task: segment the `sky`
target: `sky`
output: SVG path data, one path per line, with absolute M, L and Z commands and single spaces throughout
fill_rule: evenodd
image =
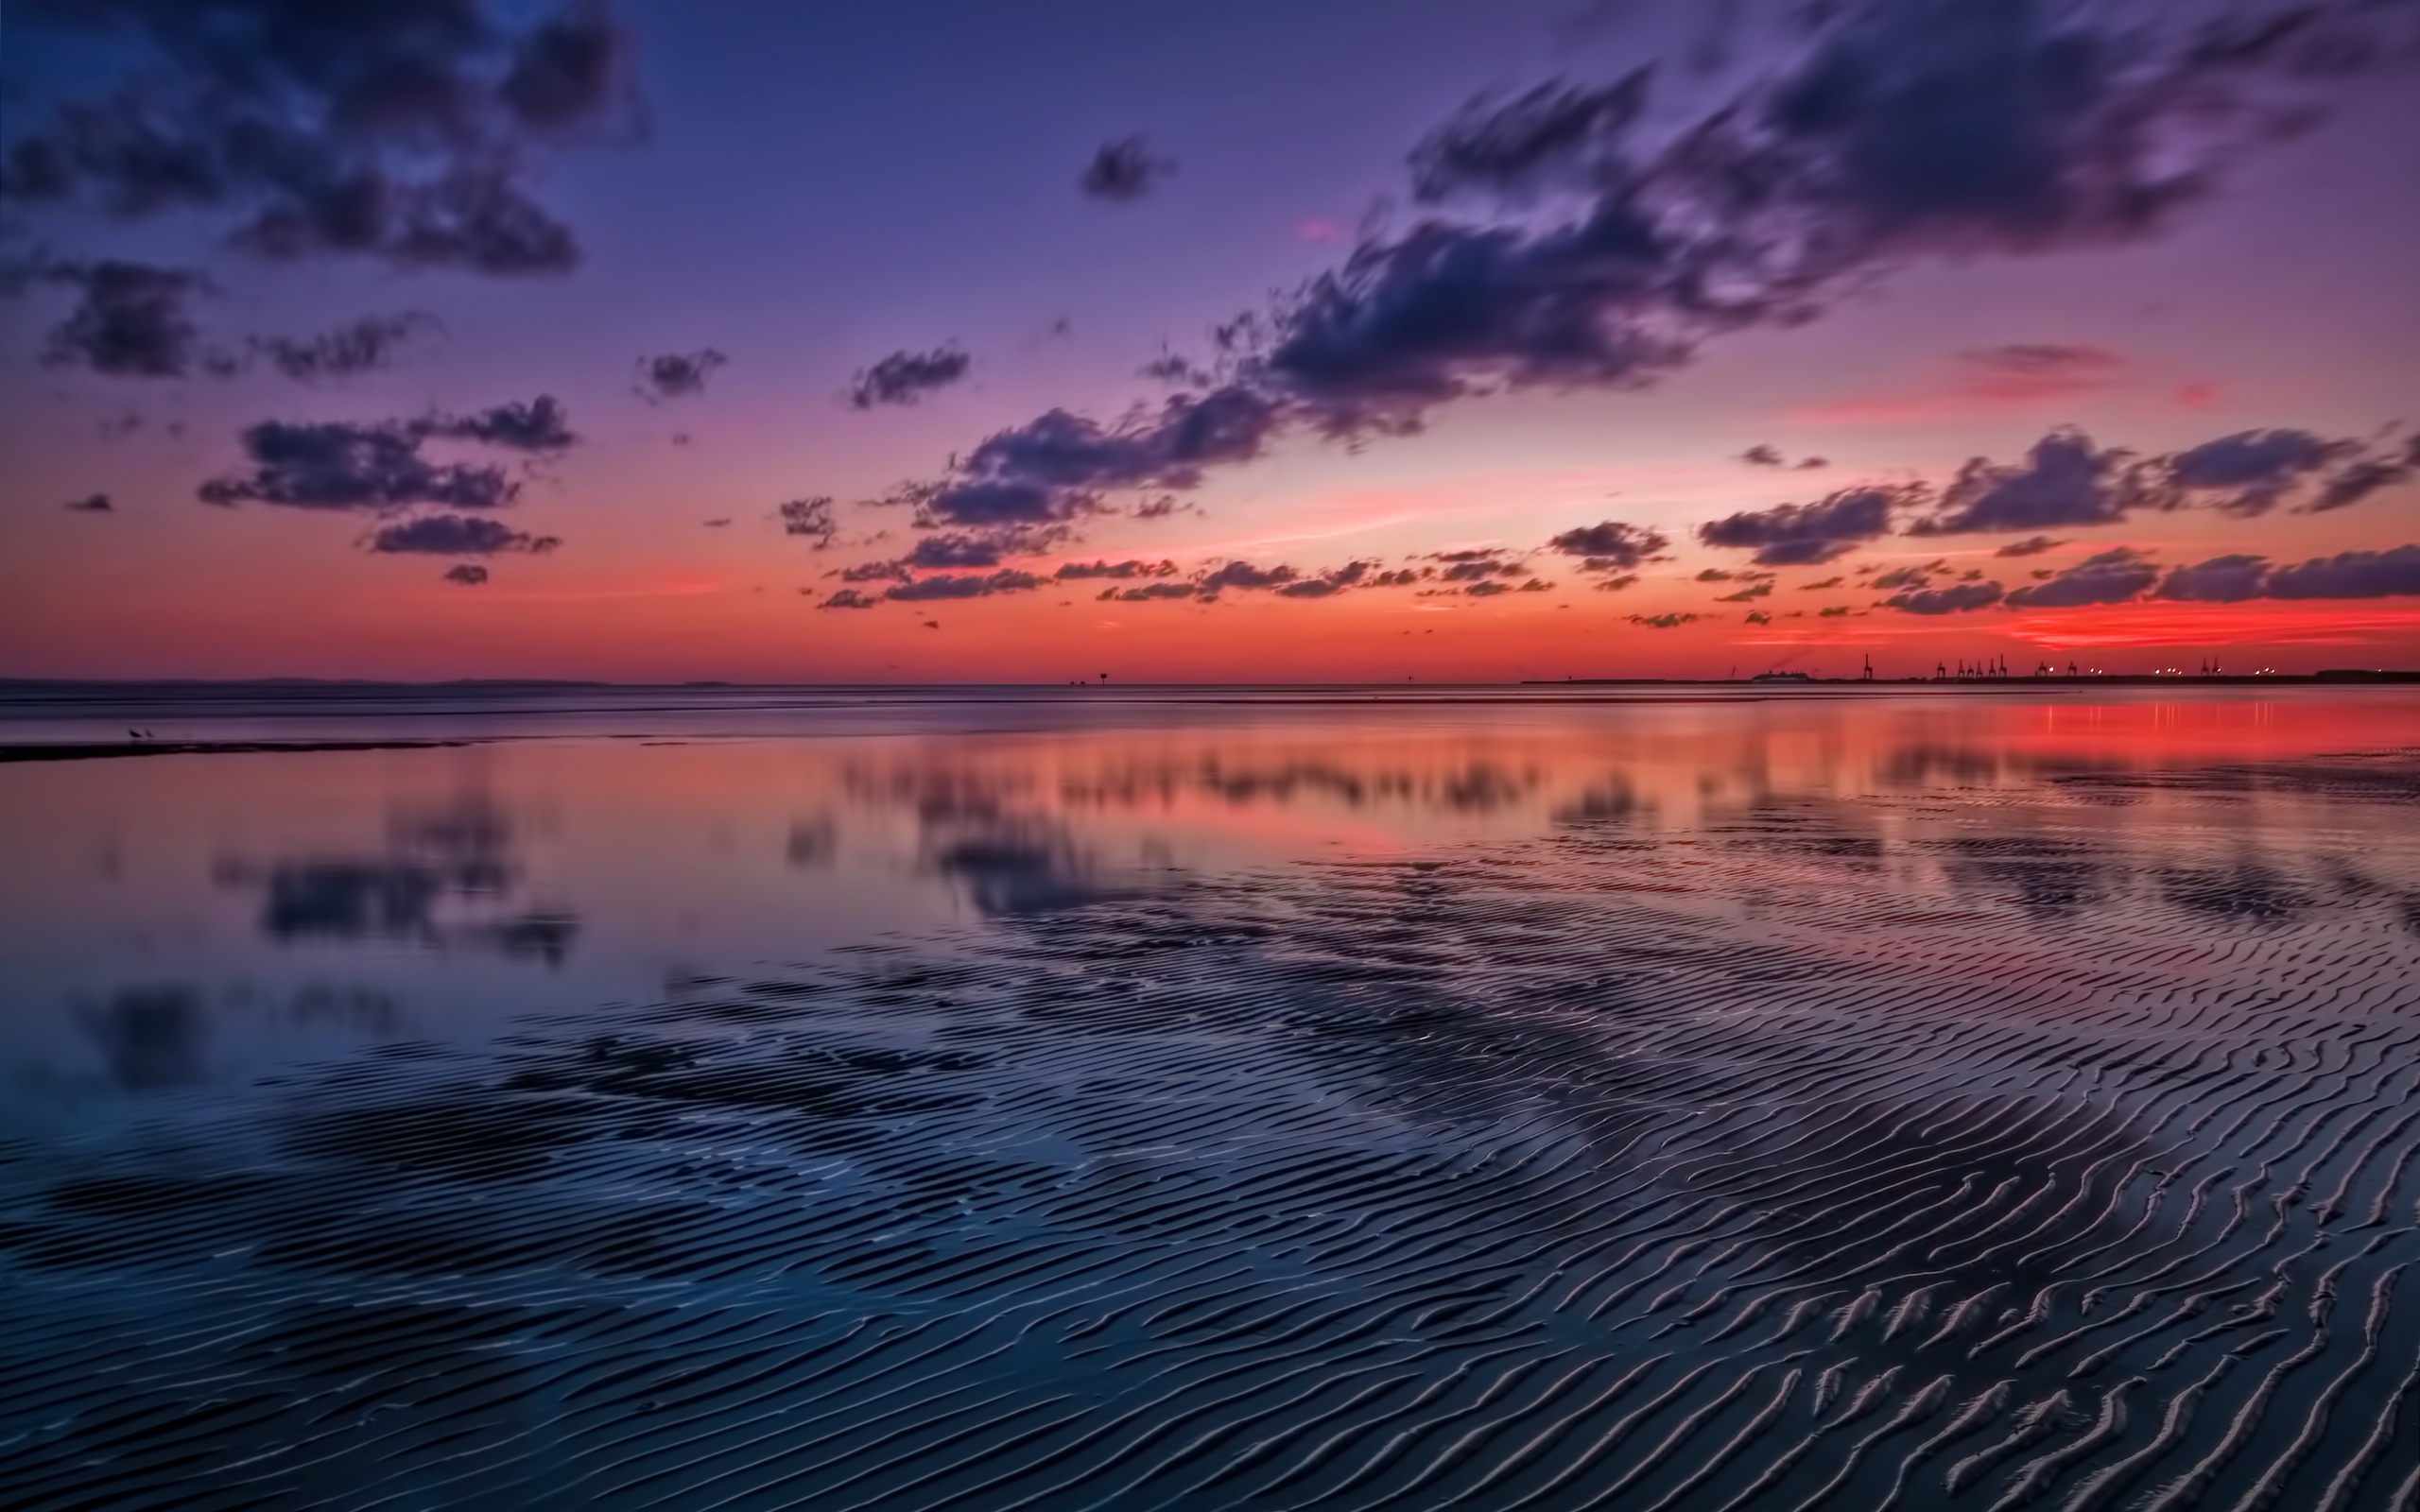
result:
M 1215 5 L 434 0 L 4 0 L 0 33 L 0 677 L 882 681 L 1427 681 L 1875 671 L 2420 666 L 2420 6 L 2406 0 L 2176 3 L 1335 0 Z

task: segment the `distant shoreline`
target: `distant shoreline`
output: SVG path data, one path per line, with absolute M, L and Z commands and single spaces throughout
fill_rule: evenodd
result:
M 1914 677 L 1823 677 L 1785 672 L 1729 678 L 1593 677 L 1536 678 L 1499 681 L 1153 682 L 984 682 L 856 683 L 690 681 L 671 683 L 585 681 L 556 679 L 463 679 L 424 682 L 300 679 L 101 679 L 0 677 L 0 706 L 12 700 L 119 702 L 153 696 L 171 701 L 205 701 L 219 696 L 266 696 L 305 701 L 359 696 L 396 699 L 597 694 L 809 694 L 827 696 L 936 697 L 956 695 L 982 697 L 1083 695 L 1193 696 L 1271 695 L 1478 695 L 1493 689 L 1564 687 L 1769 690 L 1796 687 L 2025 689 L 2107 686 L 2256 686 L 2420 684 L 2420 669 L 2330 669 L 2306 674 L 2108 674 Z
M 264 700 L 265 684 L 65 684 L 0 679 L 0 765 L 177 755 L 320 753 L 455 747 L 525 738 L 649 739 L 672 732 L 642 727 L 657 715 L 711 715 L 722 723 L 687 738 L 786 739 L 821 732 L 815 729 L 731 729 L 731 720 L 754 715 L 821 718 L 941 709 L 1089 708 L 1138 716 L 1149 711 L 1240 707 L 1332 713 L 1422 708 L 1444 709 L 1720 705 L 1800 700 L 2087 696 L 2093 689 L 2186 690 L 2420 686 L 2420 671 L 2340 670 L 2299 675 L 2114 675 L 1874 679 L 1771 674 L 1740 679 L 1567 678 L 1506 683 L 1167 684 L 717 685 L 714 697 L 692 703 L 670 695 L 708 691 L 700 685 L 486 684 L 465 698 L 466 685 L 387 684 L 282 684 Z M 202 717 L 241 726 L 257 722 L 272 732 L 224 739 L 178 738 L 175 734 L 96 740 L 94 727 L 143 729 Z M 374 734 L 381 724 L 400 727 L 469 715 L 475 727 L 420 736 Z M 28 715 L 69 740 L 9 739 L 11 722 Z M 311 737 L 306 727 L 337 720 L 368 727 L 359 738 Z M 527 728 L 495 728 L 497 713 L 528 714 Z M 579 717 L 581 728 L 558 728 L 545 721 Z M 280 728 L 296 729 L 297 739 L 276 738 Z M 511 692 L 531 696 L 517 712 Z M 269 708 L 230 710 L 258 699 Z
M 0 763 L 48 762 L 177 755 L 405 749 L 453 747 L 473 744 L 466 740 L 381 740 L 290 742 L 264 741 L 188 742 L 158 741 L 129 741 L 121 743 L 30 744 L 0 745 Z
M 1832 687 L 1925 687 L 1987 689 L 2070 688 L 2100 686 L 2215 686 L 2242 687 L 2290 685 L 2342 686 L 2420 684 L 2420 671 L 2397 670 L 2339 669 L 2308 674 L 2111 674 L 1966 676 L 1897 678 L 1820 678 L 1789 674 L 1765 674 L 1747 679 L 1526 679 L 1519 686 L 1754 686 L 1760 689 L 1812 686 Z

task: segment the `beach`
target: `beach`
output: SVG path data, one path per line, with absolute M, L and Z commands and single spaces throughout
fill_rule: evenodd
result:
M 267 696 L 204 716 L 157 702 L 108 716 L 208 750 L 148 761 L 29 761 L 5 770 L 9 1114 L 0 1130 L 0 1423 L 16 1504 L 327 1507 L 1355 1508 L 2409 1507 L 2420 1484 L 2420 700 L 2408 690 L 2297 688 L 1546 704 L 1489 694 L 1398 707 L 1264 694 L 932 699 L 700 693 L 327 716 Z M 18 738 L 70 743 L 71 717 L 17 713 Z

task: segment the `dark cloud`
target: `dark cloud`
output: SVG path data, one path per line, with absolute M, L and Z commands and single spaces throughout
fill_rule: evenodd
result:
M 442 580 L 463 586 L 479 586 L 488 582 L 491 575 L 487 567 L 474 563 L 460 563 L 449 568 L 442 576 Z
M 1893 510 L 1915 501 L 1916 491 L 1903 488 L 1869 487 L 1838 491 L 1812 504 L 1785 504 L 1763 511 L 1745 511 L 1699 526 L 1697 536 L 1705 545 L 1754 550 L 1754 561 L 1766 566 L 1807 565 L 1829 561 L 1890 531 Z
M 286 377 L 308 383 L 383 369 L 422 338 L 441 332 L 443 326 L 431 315 L 415 311 L 382 317 L 366 317 L 309 337 L 253 337 L 249 344 L 253 353 L 266 360 Z
M 637 359 L 634 391 L 651 403 L 702 394 L 712 374 L 730 360 L 722 352 L 710 347 L 688 352 L 661 353 Z
M 1420 571 L 1382 572 L 1377 562 L 1366 559 L 1314 573 L 1283 564 L 1264 568 L 1235 559 L 1184 581 L 1157 581 L 1128 589 L 1105 588 L 1096 596 L 1103 601 L 1136 602 L 1186 599 L 1215 602 L 1225 590 L 1267 591 L 1283 597 L 1302 599 L 1324 598 L 1356 587 L 1399 586 L 1429 576 Z M 1172 563 L 1116 563 L 1136 568 L 1134 573 L 1084 571 L 1073 576 L 1161 576 L 1174 572 Z
M 438 415 L 418 422 L 424 435 L 472 441 L 526 452 L 551 452 L 568 449 L 579 439 L 568 427 L 567 416 L 562 404 L 550 395 L 541 395 L 528 402 L 509 402 L 489 409 L 458 416 Z
M 2040 555 L 2066 543 L 2044 535 L 2037 534 L 2020 540 L 2005 543 L 1995 550 L 1994 557 L 2011 558 Z
M 2135 598 L 2160 577 L 2160 570 L 2139 553 L 2123 546 L 2095 555 L 2048 579 L 2009 592 L 2005 599 L 2010 608 L 2061 608 L 2123 603 Z
M 602 0 L 576 0 L 519 39 L 513 48 L 511 66 L 498 92 L 522 124 L 538 131 L 560 132 L 580 128 L 636 103 L 631 41 Z
M 908 581 L 916 570 L 941 570 L 997 567 L 1005 551 L 1002 541 L 974 534 L 933 535 L 918 541 L 909 551 L 900 558 L 856 564 L 842 570 L 839 576 L 846 582 Z
M 1996 465 L 1981 457 L 1970 459 L 1946 490 L 1935 513 L 1913 524 L 1910 534 L 1928 535 L 2025 530 L 2110 524 L 2121 518 L 2136 499 L 2128 487 L 2125 464 L 2130 454 L 2118 449 L 2100 450 L 2082 431 L 2062 428 L 2037 442 L 2022 464 Z
M 1494 387 L 1638 385 L 1686 360 L 1698 340 L 1727 330 L 1801 320 L 1879 269 L 1918 258 L 2021 253 L 2130 243 L 2156 234 L 2211 189 L 2218 167 L 2265 123 L 2251 105 L 2267 86 L 2292 82 L 2283 40 L 2220 49 L 2092 23 L 2031 0 L 1883 0 L 1831 9 L 1792 60 L 1650 143 L 1637 129 L 1648 86 L 1643 72 L 1603 87 L 1558 84 L 1467 110 L 1415 154 L 1415 184 L 1431 200 L 1461 193 L 1570 207 L 1564 217 L 1527 213 L 1516 226 L 1426 219 L 1395 235 L 1363 241 L 1341 270 L 1316 279 L 1278 312 L 1266 371 L 1332 431 L 1407 428 L 1429 406 Z
M 1772 614 L 1761 610 L 1749 610 L 1743 617 L 1745 623 L 1752 626 L 1766 626 L 1772 624 Z
M 2357 5 L 2319 0 L 2268 31 L 2149 27 L 2038 0 L 1856 0 L 1815 9 L 1775 65 L 1716 96 L 1647 110 L 1644 71 L 1609 83 L 1557 82 L 1464 110 L 1414 153 L 1413 180 L 1432 207 L 1408 225 L 1367 232 L 1340 265 L 1214 332 L 1221 387 L 1185 404 L 1223 412 L 1225 445 L 1197 451 L 1184 468 L 1108 463 L 1055 477 L 999 459 L 903 494 L 946 524 L 1063 522 L 1098 505 L 1098 490 L 1125 487 L 1194 488 L 1205 467 L 1250 462 L 1288 428 L 1347 438 L 1416 430 L 1433 408 L 1475 395 L 1530 387 L 1618 389 L 1651 384 L 1717 335 L 1806 321 L 1893 268 L 1918 261 L 2038 253 L 2137 243 L 2164 232 L 2279 121 L 2279 100 L 2316 110 L 2315 93 L 2366 65 Z M 1057 411 L 994 442 L 1083 430 L 1087 441 L 1113 433 Z M 1171 411 L 1114 433 L 1146 454 L 1183 416 Z M 2332 70 L 2305 66 L 2320 36 L 2331 39 Z M 1772 561 L 1820 559 L 1807 538 Z M 1989 528 L 1948 513 L 1936 528 Z
M 943 348 L 923 352 L 904 351 L 891 353 L 855 375 L 848 393 L 849 404 L 862 411 L 881 405 L 910 405 L 927 395 L 964 380 L 971 369 L 971 357 L 956 348 Z
M 2229 554 L 2171 571 L 2159 580 L 2152 596 L 2166 600 L 2233 603 L 2260 598 L 2290 600 L 2348 599 L 2420 595 L 2420 545 L 2406 545 L 2379 551 L 2352 551 L 2277 567 L 2259 555 Z
M 62 507 L 72 511 L 91 513 L 114 512 L 114 506 L 110 495 L 102 492 L 96 492 L 80 498 L 68 501 Z
M 1588 558 L 1582 565 L 1587 570 L 1628 570 L 1665 551 L 1670 542 L 1658 531 L 1619 522 L 1606 521 L 1594 525 L 1576 527 L 1551 537 L 1547 543 L 1552 551 Z
M 1105 589 L 1098 597 L 1129 603 L 1168 599 L 1189 599 L 1196 596 L 1197 587 L 1189 582 L 1156 582 L 1126 590 Z
M 915 506 L 918 524 L 930 528 L 956 526 L 984 529 L 1051 527 L 1100 509 L 1102 490 L 1141 488 L 1191 490 L 1211 465 L 1248 460 L 1262 454 L 1281 421 L 1273 402 L 1247 388 L 1228 386 L 1199 395 L 1177 395 L 1110 426 L 1063 410 L 1053 410 L 1027 424 L 996 433 L 974 449 L 947 480 L 904 489 L 897 499 Z
M 818 609 L 830 610 L 863 610 L 874 608 L 878 601 L 855 588 L 844 588 L 835 593 L 819 605 Z
M 901 560 L 905 566 L 922 569 L 984 568 L 998 566 L 1002 552 L 996 543 L 979 538 L 957 535 L 934 535 L 920 540 Z
M 1772 595 L 1774 585 L 1770 581 L 1760 581 L 1739 591 L 1717 597 L 1716 603 L 1742 603 Z
M 1891 570 L 1876 576 L 1868 585 L 1876 590 L 1888 590 L 1923 587 L 1927 583 L 1929 568 L 1909 566 Z
M 366 549 L 376 554 L 414 554 L 458 556 L 484 556 L 509 552 L 545 553 L 561 545 L 560 538 L 519 532 L 491 518 L 452 514 L 436 514 L 417 517 L 383 526 L 371 537 Z
M 1666 629 L 1699 621 L 1702 616 L 1692 612 L 1668 612 L 1651 615 L 1641 615 L 1634 614 L 1626 617 L 1630 623 L 1648 628 Z
M 1961 582 L 1938 590 L 1913 589 L 1900 593 L 1884 601 L 1884 607 L 1920 615 L 1936 615 L 1975 610 L 1990 607 L 2001 601 L 2003 591 L 1996 581 Z
M 1139 577 L 1163 577 L 1175 576 L 1177 569 L 1172 561 L 1164 560 L 1153 562 L 1137 559 L 1129 559 L 1114 563 L 1098 559 L 1091 562 L 1069 562 L 1062 564 L 1052 576 L 1059 580 L 1099 578 L 1126 579 Z
M 1593 145 L 1617 137 L 1636 120 L 1648 102 L 1652 70 L 1640 69 L 1611 84 L 1591 88 L 1559 80 L 1547 82 L 1509 100 L 1476 99 L 1416 147 L 1410 156 L 1414 192 L 1422 199 L 1434 201 L 1475 189 L 1517 194 L 1533 186 L 1543 173 L 1563 166 Z
M 1431 554 L 1430 559 L 1447 563 L 1437 574 L 1446 582 L 1476 582 L 1496 577 L 1514 577 L 1526 575 L 1530 569 L 1526 561 L 1506 559 L 1500 548 Z
M 1752 446 L 1739 455 L 1738 460 L 1753 466 L 1770 468 L 1779 468 L 1786 465 L 1784 456 L 1777 449 L 1768 444 L 1759 443 Z
M 1138 371 L 1139 376 L 1178 387 L 1208 387 L 1216 381 L 1213 373 L 1184 356 L 1172 353 L 1165 353 L 1142 365 Z
M 2391 596 L 2420 595 L 2420 545 L 2408 544 L 2383 551 L 2350 551 L 2273 570 L 2266 583 L 2266 596 L 2281 599 L 2366 598 Z
M 66 318 L 46 335 L 41 360 L 52 367 L 81 367 L 111 377 L 181 378 L 198 371 L 224 370 L 229 360 L 208 352 L 188 306 L 191 299 L 213 289 L 209 280 L 198 271 L 124 261 L 72 262 L 40 259 L 11 266 L 0 275 L 0 288 L 12 292 L 35 282 L 74 288 L 78 299 Z
M 786 534 L 808 538 L 817 550 L 830 549 L 836 542 L 839 532 L 831 496 L 815 496 L 785 502 L 778 507 L 777 512 Z
M 1619 591 L 1634 585 L 1639 580 L 1637 575 L 1632 574 L 1599 580 L 1595 585 L 1599 591 Z
M 938 576 L 895 584 L 884 591 L 883 598 L 895 601 L 920 601 L 962 599 L 1029 591 L 1041 587 L 1046 580 L 1032 574 L 1005 569 L 986 575 Z
M 517 497 L 520 485 L 495 465 L 433 462 L 421 450 L 431 439 L 462 440 L 519 451 L 553 452 L 577 443 L 562 407 L 550 396 L 541 396 L 531 402 L 505 404 L 465 415 L 435 414 L 413 420 L 369 422 L 259 422 L 241 435 L 251 472 L 209 480 L 197 492 L 206 502 L 224 506 L 250 501 L 317 509 L 384 509 L 413 504 L 480 509 L 503 507 Z
M 1131 202 L 1146 196 L 1177 168 L 1172 160 L 1154 154 L 1139 134 L 1106 143 L 1096 153 L 1078 179 L 1079 188 L 1088 197 L 1108 202 Z
M 1934 512 L 1911 524 L 1910 533 L 1922 536 L 2088 526 L 2117 523 L 2137 508 L 2210 507 L 2244 517 L 2265 513 L 2307 488 L 2314 490 L 2310 509 L 2340 507 L 2409 477 L 2413 463 L 2395 446 L 2377 446 L 2290 429 L 2244 431 L 2174 453 L 2140 459 L 2121 448 L 2100 449 L 2082 432 L 2068 427 L 2047 435 L 2019 464 L 1996 464 L 1979 456 L 1967 462 L 1944 492 Z
M 2325 512 L 2361 502 L 2374 492 L 2409 481 L 2420 467 L 2420 437 L 2415 437 L 2405 455 L 2363 458 L 2351 463 L 2327 481 L 2305 507 L 2308 512 Z
M 1639 387 L 1687 360 L 1690 342 L 1673 332 L 1671 249 L 1662 243 L 1662 230 L 1634 203 L 1612 199 L 1580 220 L 1545 232 L 1426 221 L 1392 240 L 1362 243 L 1340 269 L 1312 279 L 1281 311 L 1254 368 L 1262 384 L 1288 399 L 1288 413 L 1333 436 L 1413 430 L 1434 406 L 1498 388 Z
M 1283 564 L 1268 569 L 1259 568 L 1242 560 L 1233 560 L 1197 578 L 1197 593 L 1203 598 L 1214 597 L 1224 589 L 1264 590 L 1277 588 L 1295 580 L 1298 576 L 1296 569 Z
M 2264 558 L 2255 555 L 2233 554 L 2214 558 L 2197 564 L 2171 569 L 2159 583 L 2154 594 L 2159 599 L 2202 602 L 2235 603 L 2262 596 L 2270 565 Z
M 1516 588 L 1501 580 L 1475 583 L 1463 591 L 1473 596 L 1490 596 L 1509 593 L 1543 593 L 1551 591 L 1554 585 L 1544 579 L 1530 577 Z
M 2327 439 L 2302 430 L 2276 429 L 2236 433 L 2156 460 L 2151 470 L 2161 505 L 2168 507 L 2203 501 L 2231 515 L 2255 516 L 2268 512 L 2290 493 L 2331 464 L 2360 450 L 2358 442 Z
M 1378 562 L 1367 560 L 1354 560 L 1341 567 L 1284 584 L 1275 590 L 1279 596 L 1293 598 L 1314 598 L 1329 596 L 1368 580 L 1378 571 Z
M 241 439 L 251 471 L 206 481 L 198 491 L 203 501 L 222 506 L 250 501 L 310 509 L 385 509 L 410 504 L 431 504 L 455 508 L 493 508 L 511 503 L 520 486 L 493 465 L 433 462 L 421 454 L 427 433 L 413 422 L 287 422 L 271 421 L 248 427 Z
M 233 243 L 263 256 L 363 255 L 404 266 L 449 266 L 499 275 L 563 272 L 579 257 L 574 232 L 530 196 L 531 168 L 546 145 L 576 131 L 637 121 L 629 38 L 603 4 L 580 0 L 519 31 L 475 0 L 402 0 L 337 6 L 310 0 L 94 0 L 84 5 L 22 8 L 11 25 L 63 26 L 93 34 L 120 74 L 99 92 L 59 103 L 10 143 L 0 171 L 0 191 L 22 206 L 73 203 L 130 217 L 188 210 L 229 216 Z

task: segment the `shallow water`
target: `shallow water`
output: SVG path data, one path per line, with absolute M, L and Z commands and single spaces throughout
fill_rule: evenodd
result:
M 464 746 L 0 766 L 0 1483 L 11 1506 L 1151 1508 L 2409 1507 L 2420 1490 L 2420 697 L 2392 689 L 2194 695 L 1776 696 L 1354 704 L 1092 690 L 1046 699 L 713 690 L 491 698 L 402 712 L 287 697 L 0 711 L 19 738 L 78 740 L 114 721 L 181 739 L 483 737 Z

